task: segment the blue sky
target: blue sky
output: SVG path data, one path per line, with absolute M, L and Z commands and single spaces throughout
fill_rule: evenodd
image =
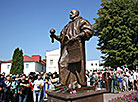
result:
M 24 55 L 28 55 L 30 56 L 35 54 L 36 55 L 41 55 L 44 59 L 46 54 L 46 50 L 51 50 L 56 49 L 60 47 L 60 43 L 56 41 L 53 45 L 51 42 L 51 40 L 49 36 L 49 31 L 52 27 L 53 28 L 55 29 L 57 34 L 59 34 L 63 27 L 70 21 L 69 16 L 70 11 L 73 9 L 78 9 L 80 12 L 80 16 L 81 16 L 86 19 L 93 25 L 95 21 L 92 19 L 98 17 L 97 12 L 100 7 L 101 0 L 0 0 L 0 45 L 1 43 L 0 50 L 0 60 L 7 60 L 12 59 L 12 57 L 14 49 L 18 47 L 23 50 L 24 54 Z M 100 61 L 100 56 L 101 54 L 99 50 L 96 50 L 97 42 L 98 38 L 94 36 L 91 40 L 86 43 L 86 55 L 87 60 L 99 59 Z

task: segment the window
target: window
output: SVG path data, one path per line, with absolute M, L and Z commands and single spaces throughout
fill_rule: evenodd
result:
M 93 63 L 91 63 L 91 66 L 93 66 Z
M 7 69 L 11 68 L 10 67 L 10 65 L 7 65 Z
M 50 65 L 53 65 L 53 59 L 50 60 Z
M 26 68 L 29 68 L 29 64 L 26 64 Z

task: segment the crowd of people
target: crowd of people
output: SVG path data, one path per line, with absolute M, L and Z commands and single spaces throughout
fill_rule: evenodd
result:
M 47 96 L 45 92 L 48 89 L 54 90 L 54 85 L 58 83 L 59 81 L 58 74 L 56 72 L 52 74 L 53 73 L 46 73 L 40 72 L 42 73 L 37 73 L 31 72 L 27 77 L 25 74 L 19 75 L 13 75 L 11 74 L 5 75 L 5 73 L 0 74 L 0 102 L 39 102 L 44 99 L 48 97 Z
M 0 74 L 0 98 L 1 102 L 39 102 L 44 99 L 47 98 L 47 94 L 44 92 L 49 89 L 51 90 L 55 89 L 55 87 L 54 85 L 58 84 L 59 80 L 58 74 L 56 72 L 54 73 L 45 73 L 41 72 L 39 73 L 31 72 L 30 74 L 26 76 L 25 74 L 19 75 L 13 75 L 11 74 L 5 75 L 5 73 Z M 125 69 L 115 70 L 110 70 L 112 69 L 106 70 L 108 69 L 102 70 L 94 70 L 86 71 L 87 84 L 88 88 L 90 86 L 96 86 L 94 87 L 98 90 L 107 90 L 110 92 L 116 93 L 124 91 L 130 91 L 138 90 L 138 74 L 137 70 L 130 70 L 127 68 L 123 68 Z
M 96 88 L 96 89 L 100 90 L 105 89 L 109 91 L 109 92 L 116 93 L 126 91 L 131 91 L 138 90 L 138 71 L 136 70 L 130 70 L 127 68 L 121 68 L 114 70 L 116 69 L 110 70 L 112 69 L 106 70 L 108 69 L 103 70 L 93 71 L 91 70 L 86 72 L 87 78 L 87 85 L 90 86 L 95 86 Z

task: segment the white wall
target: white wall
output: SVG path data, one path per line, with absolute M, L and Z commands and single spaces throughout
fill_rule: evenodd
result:
M 93 70 L 97 70 L 103 68 L 99 66 L 99 60 L 92 60 L 90 61 L 86 61 L 86 70 L 90 70 L 88 71 Z
M 58 65 L 58 61 L 60 56 L 60 49 L 55 49 L 57 50 L 47 51 L 46 50 L 46 55 L 47 59 L 46 64 L 47 64 L 46 67 L 46 72 L 50 72 L 54 73 L 55 72 L 59 73 Z M 53 64 L 52 62 L 53 59 Z
M 35 63 L 37 62 L 24 62 L 24 74 L 28 75 L 30 72 L 35 72 Z
M 58 72 L 59 73 L 58 65 L 58 61 L 60 56 L 60 49 L 55 49 L 57 50 L 47 51 L 46 52 L 47 61 L 46 64 L 47 62 L 46 68 L 46 72 L 53 72 L 51 73 Z M 92 70 L 101 69 L 104 67 L 99 66 L 99 62 L 100 64 L 99 60 L 89 60 L 91 61 L 86 61 L 86 70 Z M 53 64 L 50 64 L 50 60 L 53 60 Z
M 1 63 L 1 73 L 5 72 L 5 74 L 9 74 L 10 72 L 11 67 L 11 63 Z
M 45 67 L 41 64 L 36 62 L 24 62 L 24 74 L 28 75 L 30 72 L 41 72 L 43 67 Z M 5 72 L 6 74 L 10 74 L 11 64 L 12 63 L 1 63 L 1 73 Z

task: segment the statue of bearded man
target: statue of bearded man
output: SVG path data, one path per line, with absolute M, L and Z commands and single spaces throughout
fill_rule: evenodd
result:
M 56 86 L 67 85 L 71 84 L 75 82 L 76 82 L 82 86 L 86 86 L 87 84 L 86 85 L 85 67 L 85 41 L 87 41 L 92 37 L 93 33 L 92 27 L 91 27 L 90 23 L 86 20 L 79 16 L 79 11 L 75 9 L 73 9 L 70 13 L 70 17 L 71 21 L 64 27 L 59 36 L 56 35 L 51 33 L 50 37 L 53 39 L 54 38 L 60 42 L 61 44 L 61 54 L 58 65 L 59 65 L 59 79 L 60 83 Z

